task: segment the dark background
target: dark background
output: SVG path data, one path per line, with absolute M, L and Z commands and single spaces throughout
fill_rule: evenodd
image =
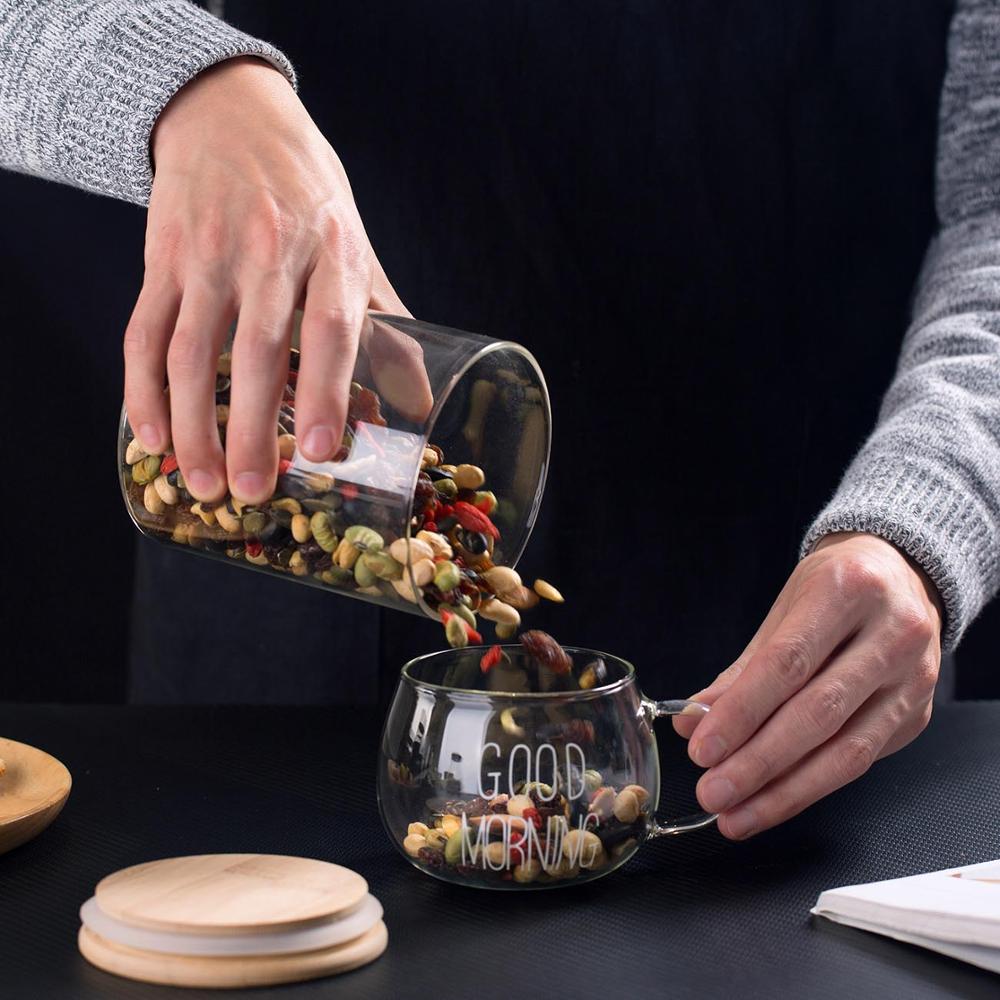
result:
M 561 585 L 570 602 L 532 619 L 567 640 L 635 657 L 651 694 L 684 695 L 701 686 L 740 652 L 794 565 L 799 539 L 872 424 L 907 322 L 910 295 L 933 221 L 934 138 L 951 3 L 936 0 L 608 3 L 413 4 L 349 0 L 282 5 L 229 0 L 227 19 L 285 49 L 300 73 L 301 97 L 346 164 L 372 243 L 412 313 L 428 320 L 522 341 L 538 356 L 552 391 L 555 433 L 551 474 L 540 524 L 522 563 L 526 576 L 544 575 Z M 115 702 L 126 699 L 135 535 L 122 506 L 112 460 L 121 391 L 121 335 L 141 280 L 144 213 L 137 208 L 39 180 L 1 174 L 5 461 L 7 483 L 3 627 L 7 647 L 0 699 Z M 267 662 L 283 677 L 331 675 L 330 698 L 386 698 L 404 656 L 441 645 L 435 626 L 250 574 L 238 574 L 240 601 L 271 628 L 251 650 L 228 620 L 204 619 L 221 636 L 210 665 L 212 680 L 234 700 L 267 700 L 267 685 L 246 683 Z M 232 570 L 179 555 L 168 572 L 150 573 L 130 631 L 139 656 L 171 646 L 170 626 L 154 622 L 160 597 L 204 615 L 213 593 L 235 589 Z M 300 653 L 295 618 L 326 616 L 379 636 L 380 681 L 359 690 L 333 636 L 324 661 Z M 1000 681 L 991 664 L 1000 618 L 995 606 L 972 628 L 958 656 L 958 696 L 998 696 Z

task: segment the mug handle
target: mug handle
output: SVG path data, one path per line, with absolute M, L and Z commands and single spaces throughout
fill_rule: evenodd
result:
M 710 710 L 709 706 L 699 702 L 687 700 L 677 700 L 655 701 L 643 695 L 642 704 L 651 724 L 657 718 L 685 715 L 689 716 L 707 714 Z M 718 814 L 700 812 L 663 823 L 653 817 L 650 821 L 649 838 L 685 833 L 705 827 L 715 822 Z

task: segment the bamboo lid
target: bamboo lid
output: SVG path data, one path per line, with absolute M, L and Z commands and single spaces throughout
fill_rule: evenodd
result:
M 365 879 L 349 869 L 321 860 L 275 855 L 245 854 L 216 854 L 164 859 L 134 866 L 105 877 L 94 892 L 99 907 L 106 915 L 135 927 L 184 932 L 232 933 L 265 932 L 299 929 L 311 923 L 325 921 L 348 912 L 361 905 L 369 892 Z

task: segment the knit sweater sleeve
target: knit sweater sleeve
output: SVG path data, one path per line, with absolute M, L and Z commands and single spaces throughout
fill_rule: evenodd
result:
M 972 619 L 1000 588 L 1000 0 L 960 0 L 951 27 L 939 125 L 936 196 L 939 230 L 926 255 L 895 377 L 882 402 L 877 427 L 852 461 L 837 492 L 806 533 L 802 546 L 803 556 L 827 532 L 858 531 L 879 535 L 899 547 L 924 569 L 939 591 L 945 610 L 944 648 L 953 648 Z
M 160 111 L 183 85 L 208 66 L 236 56 L 252 55 L 269 61 L 295 83 L 293 67 L 282 53 L 266 43 L 243 34 L 187 0 L 0 0 L 0 166 L 141 204 L 148 202 L 152 181 L 148 141 Z

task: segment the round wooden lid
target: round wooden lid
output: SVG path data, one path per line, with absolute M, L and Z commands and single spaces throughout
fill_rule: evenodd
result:
M 364 878 L 349 869 L 325 861 L 288 856 L 251 854 L 215 854 L 164 859 L 137 865 L 107 876 L 96 886 L 95 895 L 100 909 L 110 916 L 133 926 L 183 932 L 242 933 L 288 930 L 340 916 L 363 904 L 369 890 Z
M 375 960 L 386 948 L 388 937 L 385 923 L 379 922 L 356 939 L 336 946 L 298 954 L 227 957 L 183 956 L 144 951 L 107 941 L 86 927 L 81 927 L 78 936 L 79 950 L 90 963 L 107 972 L 135 980 L 179 987 L 212 988 L 256 987 L 307 980 L 346 972 Z

